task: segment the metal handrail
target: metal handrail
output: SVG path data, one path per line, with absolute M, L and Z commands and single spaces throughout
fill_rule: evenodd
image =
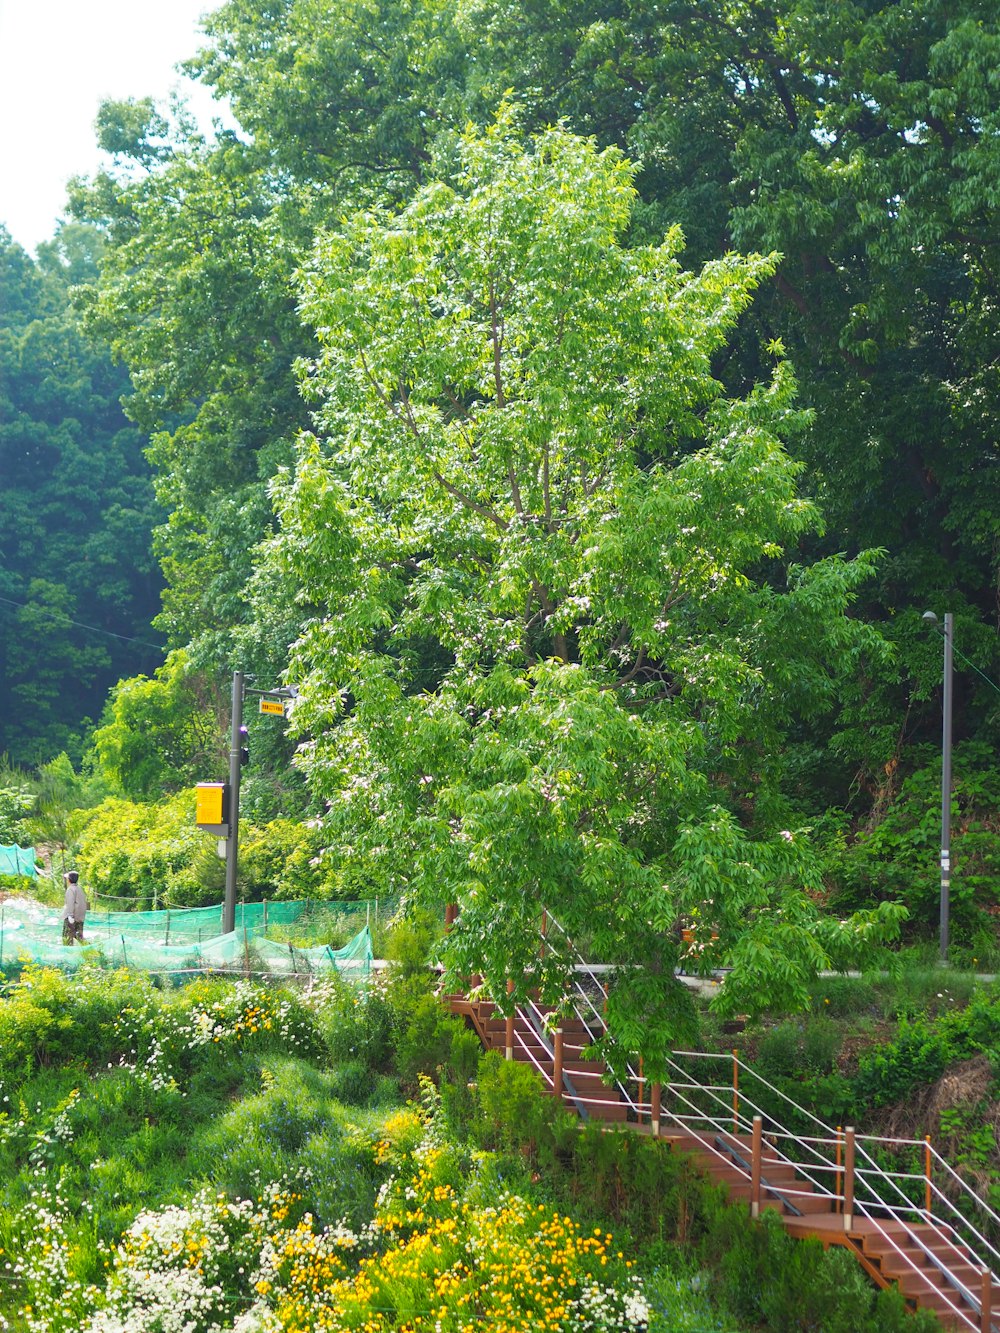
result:
M 863 1185 L 867 1198 L 855 1199 L 855 1205 L 870 1221 L 879 1221 L 870 1209 L 878 1209 L 902 1223 L 909 1238 L 921 1249 L 925 1248 L 918 1234 L 914 1233 L 903 1214 L 916 1214 L 936 1230 L 951 1252 L 965 1263 L 970 1259 L 954 1242 L 948 1231 L 959 1228 L 910 1200 L 897 1182 L 910 1178 L 902 1173 L 889 1173 L 870 1155 L 863 1142 L 876 1142 L 891 1146 L 927 1146 L 919 1140 L 896 1140 L 883 1136 L 855 1136 L 856 1149 L 871 1166 L 855 1168 L 855 1180 Z M 736 1057 L 722 1053 L 685 1051 L 673 1053 L 692 1059 L 733 1061 L 741 1069 L 825 1130 L 830 1138 L 812 1141 L 806 1137 L 794 1134 L 780 1126 L 778 1132 L 815 1152 L 812 1142 L 835 1147 L 840 1138 L 817 1117 L 771 1084 L 756 1071 Z M 990 1254 L 994 1261 L 1000 1261 L 1000 1252 L 968 1217 L 964 1216 L 938 1187 L 931 1182 L 932 1192 L 944 1202 L 974 1240 L 974 1244 L 963 1238 L 964 1246 L 984 1268 L 991 1268 L 976 1251 L 980 1248 Z M 933 1155 L 976 1201 L 984 1212 L 995 1218 L 996 1214 L 932 1148 Z M 881 1196 L 873 1183 L 875 1179 L 883 1181 L 901 1200 L 902 1204 L 893 1204 Z M 919 1273 L 888 1233 L 883 1232 L 892 1247 Z M 751 1099 L 741 1090 L 741 1100 L 753 1106 Z M 959 1287 L 963 1284 L 949 1272 L 949 1280 Z M 968 1299 L 978 1307 L 977 1299 L 969 1292 Z M 806 1175 L 804 1164 L 792 1163 Z M 773 1115 L 766 1118 L 775 1124 Z
M 902 1226 L 903 1234 L 946 1279 L 967 1306 L 963 1311 L 944 1290 L 940 1294 L 952 1313 L 969 1329 L 977 1326 L 968 1315 L 969 1307 L 982 1314 L 982 1303 L 940 1256 L 928 1247 L 909 1219 L 915 1218 L 933 1230 L 945 1246 L 944 1255 L 957 1257 L 962 1263 L 979 1263 L 992 1282 L 997 1279 L 976 1248 L 988 1253 L 994 1262 L 1000 1261 L 1000 1252 L 930 1177 L 929 1169 L 924 1176 L 888 1171 L 869 1153 L 864 1143 L 880 1143 L 894 1148 L 920 1146 L 956 1186 L 1000 1228 L 1000 1217 L 928 1142 L 852 1134 L 854 1150 L 864 1161 L 852 1163 L 852 1210 L 870 1221 L 908 1271 L 926 1280 L 927 1270 L 921 1270 L 885 1224 L 887 1218 Z M 690 1077 L 677 1060 L 723 1060 L 767 1088 L 770 1093 L 820 1129 L 822 1137 L 793 1134 L 770 1113 L 764 1114 L 742 1086 L 730 1107 L 720 1094 L 731 1090 L 714 1084 L 668 1084 L 671 1094 L 694 1114 L 661 1107 L 661 1112 L 680 1126 L 695 1121 L 712 1126 L 713 1140 L 692 1127 L 688 1130 L 699 1144 L 721 1160 L 726 1160 L 744 1175 L 748 1174 L 736 1151 L 721 1153 L 716 1145 L 727 1137 L 745 1153 L 734 1132 L 738 1127 L 749 1129 L 744 1109 L 750 1108 L 775 1127 L 768 1131 L 777 1160 L 793 1167 L 812 1187 L 812 1191 L 784 1189 L 786 1195 L 820 1192 L 824 1197 L 839 1198 L 812 1177 L 811 1172 L 831 1171 L 842 1178 L 847 1168 L 839 1163 L 840 1134 L 733 1054 L 676 1050 L 667 1056 L 667 1067 Z M 908 1197 L 900 1182 L 923 1180 L 928 1192 L 954 1215 L 958 1223 L 936 1216 L 929 1206 L 921 1208 Z M 559 921 L 548 912 L 547 920 L 559 930 L 571 955 L 578 959 L 574 974 L 582 970 L 596 987 L 603 988 Z M 600 1037 L 608 1033 L 607 1021 L 575 974 L 572 984 L 591 1014 Z M 704 1094 L 725 1111 L 724 1122 L 733 1126 L 734 1133 L 723 1127 L 722 1117 L 713 1117 L 684 1094 L 688 1091 Z M 773 1144 L 775 1136 L 786 1139 L 807 1150 L 815 1160 L 810 1163 L 797 1162 Z M 573 1001 L 571 1007 L 593 1043 L 595 1039 L 592 1023 Z M 616 1078 L 627 1105 L 640 1112 L 647 1104 L 636 1102 Z M 626 1060 L 629 1079 L 642 1081 L 630 1063 Z M 834 1149 L 838 1159 L 832 1163 L 820 1149 Z M 901 1202 L 888 1202 L 895 1195 Z M 975 1246 L 966 1237 L 975 1237 Z

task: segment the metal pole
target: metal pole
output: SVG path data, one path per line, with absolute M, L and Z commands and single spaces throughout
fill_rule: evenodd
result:
M 236 670 L 233 674 L 231 720 L 231 741 L 229 775 L 229 801 L 228 822 L 229 830 L 226 842 L 226 863 L 225 892 L 222 925 L 222 934 L 235 932 L 235 915 L 238 856 L 239 801 L 241 770 L 241 734 L 244 678 L 242 672 Z
M 942 769 L 942 788 L 940 922 L 940 958 L 943 963 L 947 960 L 949 940 L 950 886 L 950 840 L 952 769 L 953 658 L 953 613 L 946 613 L 944 619 L 943 714 Z
M 751 1166 L 750 1209 L 752 1218 L 758 1218 L 760 1214 L 762 1169 L 762 1117 L 758 1115 L 753 1117 L 752 1126 L 752 1153 Z

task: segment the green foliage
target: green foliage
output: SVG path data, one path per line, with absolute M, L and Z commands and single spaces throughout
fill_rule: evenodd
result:
M 396 1061 L 399 1074 L 405 1088 L 416 1089 L 421 1075 L 462 1083 L 474 1074 L 478 1063 L 480 1048 L 479 1038 L 466 1030 L 463 1022 L 446 1014 L 436 994 L 427 993 L 412 1000 L 397 1010 L 398 1031 L 395 1039 Z
M 708 912 L 709 935 L 698 966 L 733 968 L 719 1003 L 802 1005 L 809 975 L 891 935 L 899 914 L 886 904 L 845 924 L 820 923 L 808 890 L 819 886 L 807 841 L 778 825 L 781 740 L 794 719 L 818 715 L 831 703 L 838 676 L 879 644 L 844 613 L 872 558 L 794 565 L 782 554 L 818 523 L 781 440 L 801 424 L 787 365 L 742 398 L 725 396 L 711 363 L 775 259 L 731 256 L 692 276 L 678 267 L 679 236 L 629 251 L 620 244 L 634 202 L 633 168 L 619 155 L 553 129 L 524 148 L 509 108 L 487 132 L 463 137 L 460 166 L 393 216 L 359 212 L 320 241 L 302 278 L 303 306 L 323 349 L 304 377 L 321 435 L 300 440 L 297 469 L 274 488 L 281 524 L 272 557 L 325 612 L 298 642 L 293 670 L 304 682 L 293 715 L 312 792 L 326 804 L 325 833 L 360 879 L 406 891 L 430 908 L 457 901 L 462 913 L 440 950 L 454 976 L 483 972 L 494 996 L 530 970 L 545 995 L 560 991 L 568 958 L 558 947 L 537 958 L 536 924 L 547 907 L 573 937 L 587 935 L 600 959 L 645 969 L 642 989 L 615 988 L 615 1026 L 623 1042 L 657 1061 L 663 1043 L 691 1026 L 674 976 L 676 931 L 686 919 Z M 783 571 L 764 581 L 762 561 Z
M 750 1223 L 735 1207 L 718 1214 L 706 1240 L 705 1250 L 718 1266 L 723 1300 L 736 1316 L 779 1333 L 801 1333 L 820 1328 L 826 1333 L 853 1333 L 857 1330 L 890 1330 L 901 1333 L 914 1328 L 931 1333 L 939 1327 L 936 1319 L 929 1311 L 911 1313 L 899 1291 L 877 1293 L 854 1258 L 834 1246 L 825 1252 L 818 1239 L 796 1240 L 788 1235 L 777 1216 L 766 1210 L 758 1223 Z
M 27 845 L 28 829 L 28 822 L 26 817 L 36 802 L 34 793 L 26 786 L 0 786 L 0 845 L 9 846 L 13 844 Z
M 139 804 L 109 796 L 91 811 L 78 812 L 70 826 L 78 847 L 78 862 L 85 882 L 94 894 L 122 900 L 114 906 L 124 910 L 129 902 L 141 907 L 196 906 L 220 900 L 224 883 L 224 865 L 216 854 L 215 841 L 194 826 L 195 792 L 191 788 L 152 804 Z
M 907 905 L 914 928 L 925 931 L 938 925 L 940 898 L 941 759 L 935 754 L 903 780 L 899 795 L 875 827 L 861 834 L 851 846 L 837 850 L 829 865 L 828 876 L 834 887 L 834 901 L 845 907 L 893 896 Z M 952 832 L 952 873 L 950 895 L 950 922 L 955 940 L 986 948 L 992 933 L 986 914 L 998 906 L 997 884 L 1000 873 L 1000 822 L 995 814 L 1000 803 L 1000 771 L 996 768 L 995 748 L 978 742 L 956 746 L 953 758 Z
M 63 850 L 67 848 L 69 841 L 69 821 L 74 811 L 93 807 L 108 794 L 103 780 L 89 773 L 78 773 L 68 755 L 63 752 L 38 769 L 36 798 L 28 826 L 33 840 Z
M 825 1074 L 832 1071 L 841 1041 L 840 1030 L 832 1018 L 823 1014 L 810 1015 L 803 1021 L 788 1021 L 768 1030 L 761 1039 L 758 1048 L 758 1060 L 761 1071 L 767 1074 L 788 1075 L 804 1071 L 815 1074 Z
M 151 678 L 141 676 L 119 682 L 112 692 L 102 725 L 93 735 L 93 749 L 98 770 L 114 794 L 131 800 L 155 800 L 165 793 L 225 771 L 227 714 L 222 691 L 203 675 L 193 670 L 188 653 L 176 650 Z
M 311 1001 L 316 1014 L 316 1022 L 334 1064 L 341 1065 L 359 1062 L 372 1073 L 387 1073 L 392 1066 L 393 1011 L 382 987 L 378 985 L 359 987 L 350 986 L 335 977 L 322 982 Z
M 25 966 L 16 982 L 9 984 L 0 1005 L 0 1078 L 7 1088 L 15 1087 L 41 1066 L 57 1061 L 91 1062 L 97 1068 L 121 1053 L 122 1041 L 118 1023 L 124 1009 L 149 1017 L 155 1005 L 150 982 L 140 975 L 122 971 L 109 973 L 84 969 L 73 978 L 57 970 Z
M 207 1166 L 211 1182 L 232 1197 L 256 1197 L 265 1183 L 282 1179 L 302 1195 L 303 1206 L 316 1216 L 321 1225 L 336 1226 L 339 1221 L 358 1228 L 371 1217 L 378 1183 L 368 1147 L 362 1145 L 347 1116 L 335 1103 L 345 1101 L 343 1071 L 326 1072 L 311 1067 L 300 1059 L 282 1058 L 265 1059 L 260 1066 L 260 1090 L 246 1089 L 242 1100 L 202 1128 L 192 1149 Z
M 530 1160 L 536 1160 L 539 1150 L 561 1136 L 556 1126 L 565 1131 L 575 1118 L 555 1101 L 543 1096 L 539 1077 L 531 1067 L 518 1061 L 506 1061 L 499 1052 L 490 1051 L 481 1058 L 477 1074 L 475 1136 L 483 1146 L 508 1154 L 523 1154 Z
M 241 823 L 240 854 L 240 872 L 246 895 L 255 900 L 272 897 L 290 900 L 343 898 L 334 857 L 324 856 L 325 846 L 320 830 L 302 821 L 288 818 L 276 818 L 263 825 Z
M 158 656 L 150 625 L 159 587 L 150 549 L 150 530 L 157 516 L 141 435 L 126 422 L 118 401 L 127 379 L 112 367 L 107 349 L 88 344 L 69 303 L 69 285 L 94 277 L 101 238 L 92 230 L 70 225 L 32 261 L 0 227 L 0 281 L 6 296 L 0 303 L 0 474 L 5 479 L 0 500 L 0 684 L 6 704 L 0 723 L 0 749 L 18 763 L 36 764 L 67 748 L 79 759 L 89 718 L 97 714 L 109 685 L 123 672 Z

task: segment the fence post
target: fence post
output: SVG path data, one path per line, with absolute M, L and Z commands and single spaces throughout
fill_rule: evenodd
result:
M 760 1215 L 762 1164 L 762 1117 L 757 1115 L 753 1117 L 752 1127 L 752 1151 L 751 1174 L 750 1207 L 751 1216 L 757 1219 Z
M 733 1061 L 732 1068 L 733 1102 L 733 1134 L 735 1135 L 738 1131 L 739 1103 L 739 1072 L 738 1049 L 733 1047 L 732 1052 Z
M 553 1090 L 557 1099 L 561 1102 L 562 1098 L 563 1076 L 563 1030 L 561 1026 L 555 1028 L 553 1045 L 554 1053 L 553 1078 Z
M 658 1081 L 652 1084 L 651 1095 L 651 1120 L 652 1132 L 654 1137 L 659 1137 L 661 1118 L 661 1085 Z
M 928 1134 L 925 1139 L 925 1211 L 930 1215 L 932 1204 L 931 1172 L 932 1168 L 931 1138 Z
M 990 1269 L 984 1269 L 981 1278 L 981 1333 L 992 1333 L 992 1275 Z
M 506 1019 L 505 1036 L 505 1057 L 508 1061 L 513 1059 L 514 1033 L 514 1015 L 512 1011 Z M 508 978 L 507 983 L 507 993 L 509 997 L 514 992 L 514 983 L 513 978 Z
M 835 1150 L 835 1187 L 836 1193 L 835 1212 L 842 1213 L 842 1178 L 841 1174 L 842 1160 L 842 1126 L 838 1125 L 836 1129 Z
M 853 1224 L 854 1187 L 855 1183 L 855 1131 L 853 1126 L 847 1126 L 845 1132 L 845 1158 L 843 1200 L 843 1219 L 845 1232 L 851 1231 Z

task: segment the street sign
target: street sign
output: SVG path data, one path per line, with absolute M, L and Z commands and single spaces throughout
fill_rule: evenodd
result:
M 284 716 L 284 704 L 280 701 L 261 698 L 259 702 L 259 713 L 266 714 Z

